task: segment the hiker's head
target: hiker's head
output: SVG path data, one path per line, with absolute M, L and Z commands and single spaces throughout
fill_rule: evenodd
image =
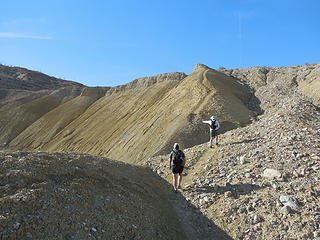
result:
M 177 143 L 175 143 L 173 147 L 174 148 L 172 149 L 179 150 L 179 144 Z
M 213 120 L 215 120 L 215 117 L 212 115 L 210 119 Z

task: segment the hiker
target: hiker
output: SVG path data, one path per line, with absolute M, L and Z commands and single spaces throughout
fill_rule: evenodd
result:
M 218 145 L 218 137 L 217 130 L 219 129 L 220 125 L 219 121 L 214 118 L 216 117 L 212 116 L 211 116 L 210 120 L 206 121 L 203 121 L 201 122 L 206 123 L 210 125 L 210 148 L 214 147 L 213 146 L 213 141 L 215 137 L 216 139 L 216 145 Z
M 184 154 L 179 148 L 179 144 L 177 143 L 175 143 L 172 151 L 170 154 L 170 162 L 169 167 L 172 171 L 173 177 L 173 186 L 175 191 L 177 191 L 177 189 L 181 189 L 182 183 L 182 173 L 184 169 L 184 167 L 186 163 L 186 159 Z M 178 178 L 179 176 L 179 180 Z

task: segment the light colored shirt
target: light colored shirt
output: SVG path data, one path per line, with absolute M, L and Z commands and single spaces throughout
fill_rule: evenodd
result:
M 214 122 L 215 120 L 215 129 L 213 130 L 218 130 L 220 126 L 220 125 L 219 121 L 215 119 Z M 209 120 L 205 121 L 205 120 L 201 122 L 206 123 L 210 125 L 210 131 L 212 129 L 211 126 L 212 120 Z

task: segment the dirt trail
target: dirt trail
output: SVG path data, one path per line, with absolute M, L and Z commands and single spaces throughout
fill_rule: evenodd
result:
M 215 240 L 232 239 L 231 237 L 216 225 L 209 219 L 205 215 L 201 213 L 199 209 L 192 204 L 186 199 L 180 191 L 176 193 L 172 190 L 171 186 L 168 186 L 167 196 L 166 197 L 171 204 L 173 208 L 181 226 L 188 240 L 207 240 L 205 239 Z M 188 191 L 183 189 L 182 191 Z
M 196 152 L 200 155 L 187 159 L 186 176 L 183 177 L 183 183 L 184 189 L 180 190 L 176 193 L 173 190 L 172 185 L 171 187 L 172 179 L 171 172 L 164 168 L 162 173 L 162 177 L 166 184 L 167 189 L 163 191 L 166 195 L 165 198 L 168 199 L 173 208 L 183 230 L 188 239 L 192 240 L 201 239 L 233 239 L 224 231 L 211 220 L 206 215 L 200 211 L 199 207 L 191 203 L 190 199 L 187 198 L 190 188 L 186 187 L 188 185 L 193 181 L 194 177 L 192 173 L 197 172 L 203 172 L 203 164 L 207 162 L 207 160 L 212 158 L 212 156 L 217 154 L 217 147 L 212 149 L 208 147 L 208 143 L 203 144 L 198 146 L 202 151 Z M 153 168 L 156 167 L 154 161 L 150 158 L 149 167 Z M 162 156 L 161 162 L 166 167 L 166 156 Z M 201 194 L 199 191 L 198 197 L 201 198 Z

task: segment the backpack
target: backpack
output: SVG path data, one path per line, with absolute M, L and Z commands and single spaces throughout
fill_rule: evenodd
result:
M 179 151 L 172 151 L 173 161 L 172 161 L 174 166 L 183 166 L 183 155 L 181 150 L 177 150 Z
M 211 120 L 210 128 L 214 130 L 217 130 L 219 128 L 219 124 L 217 120 Z

